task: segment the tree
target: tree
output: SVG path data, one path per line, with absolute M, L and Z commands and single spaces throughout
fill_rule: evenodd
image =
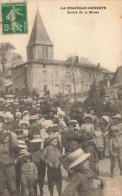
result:
M 67 67 L 67 71 L 61 83 L 62 92 L 64 93 L 64 89 L 66 88 L 66 85 L 70 83 L 71 85 L 72 83 L 73 88 L 74 100 L 76 103 L 77 99 L 77 93 L 81 91 L 81 84 L 83 80 L 84 76 L 84 74 L 81 70 L 79 65 L 76 60 L 77 60 L 76 57 L 70 57 L 67 62 L 68 62 Z M 69 91 L 69 93 L 73 93 L 71 92 Z
M 18 54 L 13 52 L 14 49 L 15 51 L 15 48 L 11 43 L 7 42 L 5 43 L 0 43 L 0 63 L 2 71 L 4 74 L 6 71 L 7 67 L 10 67 L 17 64 L 22 63 L 22 57 Z
M 99 117 L 103 114 L 104 102 L 101 98 L 100 96 L 100 92 L 99 85 L 97 85 L 95 79 L 91 85 L 90 89 L 88 93 L 88 97 L 86 99 L 83 103 L 83 107 L 87 112 L 89 108 L 92 107 L 95 109 L 96 113 L 98 116 Z
M 11 67 L 15 66 L 16 65 L 23 63 L 22 56 L 20 54 L 14 53 L 12 54 L 11 63 Z

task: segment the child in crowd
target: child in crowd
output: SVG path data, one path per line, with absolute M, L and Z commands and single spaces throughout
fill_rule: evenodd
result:
M 22 192 L 22 196 L 28 196 L 26 195 L 32 196 L 34 192 L 33 187 L 36 180 L 37 182 L 38 176 L 38 174 L 36 166 L 34 163 L 35 162 L 32 162 L 31 158 L 31 154 L 28 152 L 19 156 L 19 160 L 20 158 L 22 163 L 21 170 L 21 180 Z
M 20 195 L 21 185 L 21 169 L 23 162 L 21 158 L 19 158 L 21 154 L 22 155 L 27 153 L 27 145 L 26 147 L 25 143 L 22 143 L 25 141 L 18 140 L 18 159 L 17 157 L 15 166 L 16 178 L 16 183 L 17 195 Z
M 112 121 L 113 119 L 112 124 L 113 125 L 114 125 L 118 127 L 119 129 L 119 134 L 121 134 L 122 132 L 122 121 L 121 114 L 116 114 L 118 115 L 113 116 Z
M 37 195 L 37 183 L 38 183 L 40 190 L 40 196 L 43 196 L 43 187 L 45 174 L 45 170 L 46 166 L 45 165 L 41 160 L 42 151 L 43 147 L 44 141 L 45 140 L 41 139 L 40 135 L 34 135 L 33 138 L 34 139 L 30 141 L 30 153 L 31 151 L 32 160 L 35 164 L 37 168 L 38 172 L 38 181 L 35 181 L 34 186 L 34 194 Z
M 72 137 L 76 138 L 80 137 L 80 135 L 77 128 L 78 122 L 75 120 L 70 120 L 68 123 L 68 127 L 67 132 L 65 132 L 62 136 L 62 143 L 65 149 L 65 153 L 67 153 L 71 151 L 71 147 L 69 138 Z
M 103 159 L 104 151 L 104 137 L 100 127 L 100 123 L 98 121 L 95 125 L 95 133 L 94 142 L 96 146 L 96 148 L 98 155 L 99 159 Z
M 98 165 L 99 161 L 97 152 L 96 151 L 94 146 L 93 137 L 91 133 L 87 133 L 86 135 L 82 136 L 82 147 L 85 153 L 89 153 L 91 154 L 88 159 L 89 159 L 90 165 L 91 170 L 93 170 L 98 176 L 99 172 L 99 168 Z
M 53 124 L 49 126 L 46 130 L 46 131 L 48 135 L 49 136 L 55 133 L 55 135 L 56 133 L 58 138 L 57 139 L 57 147 L 58 149 L 61 153 L 62 155 L 63 150 L 63 146 L 61 142 L 61 136 L 59 132 L 59 126 L 57 124 Z M 46 140 L 45 142 L 45 148 L 46 146 Z
M 81 142 L 80 138 L 76 137 L 76 138 L 73 137 L 69 137 L 70 144 L 71 150 L 71 151 L 66 153 L 63 157 L 62 163 L 65 170 L 67 170 L 68 174 L 68 180 L 67 180 L 68 182 L 71 177 L 72 177 L 73 173 L 73 172 L 69 167 L 68 155 L 72 152 L 76 150 L 81 146 L 80 142 Z
M 17 129 L 19 128 L 19 121 L 20 121 L 22 117 L 22 113 L 20 112 L 16 112 L 16 117 L 15 115 L 16 120 L 14 120 L 14 128 Z
M 81 129 L 81 134 L 85 135 L 87 133 L 92 133 L 94 135 L 95 134 L 94 125 L 92 123 L 92 116 L 88 115 L 84 115 L 86 116 L 84 118 L 85 122 L 86 123 L 82 124 Z
M 22 119 L 21 121 L 20 119 L 19 126 L 22 130 L 23 128 L 23 132 L 26 137 L 28 137 L 30 124 L 28 120 L 24 119 Z
M 109 142 L 109 149 L 111 161 L 110 167 L 111 171 L 111 178 L 114 178 L 114 173 L 115 163 L 117 159 L 120 170 L 120 175 L 122 175 L 122 139 L 120 135 L 119 137 L 119 128 L 116 126 L 112 126 L 111 129 L 111 136 Z
M 53 196 L 54 184 L 55 183 L 57 187 L 58 193 L 59 196 L 61 196 L 62 186 L 62 175 L 60 167 L 61 154 L 59 150 L 57 148 L 57 134 L 53 134 L 49 136 L 46 140 L 47 147 L 43 149 L 42 156 L 41 155 L 42 162 L 43 160 L 45 164 L 46 162 L 47 168 L 48 185 L 48 187 L 50 192 L 50 196 Z
M 96 174 L 92 171 L 90 169 L 88 158 L 90 155 L 90 153 L 84 153 L 82 149 L 77 149 L 77 150 L 71 153 L 68 157 L 70 163 L 68 167 L 74 171 L 73 177 L 71 178 L 69 183 L 65 188 L 63 192 L 62 196 L 77 196 L 75 195 L 82 196 L 102 196 L 103 194 L 103 192 L 104 184 L 102 180 L 98 178 Z

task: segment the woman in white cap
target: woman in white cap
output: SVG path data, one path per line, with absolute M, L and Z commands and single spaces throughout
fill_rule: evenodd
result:
M 75 195 L 82 196 L 102 196 L 103 194 L 104 183 L 103 182 L 100 178 L 98 178 L 94 172 L 90 170 L 90 166 L 89 163 L 88 158 L 90 155 L 90 153 L 84 153 L 84 151 L 80 148 L 68 155 L 69 161 L 69 168 L 73 170 L 74 172 L 74 174 L 69 183 L 65 188 L 63 192 L 62 196 L 77 196 Z

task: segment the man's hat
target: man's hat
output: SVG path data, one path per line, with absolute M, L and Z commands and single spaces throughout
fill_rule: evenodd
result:
M 51 135 L 45 139 L 45 142 L 48 143 L 52 141 L 53 139 L 58 138 L 58 137 L 57 133 L 55 133 Z
M 29 153 L 28 152 L 26 149 L 22 149 L 19 154 L 19 156 L 25 154 Z
M 118 114 L 114 116 L 113 115 L 112 119 L 117 118 L 121 120 L 121 116 L 122 115 Z
M 39 119 L 39 115 L 38 114 L 30 116 L 30 120 L 35 120 Z
M 116 126 L 112 126 L 111 129 L 111 131 L 119 131 L 119 128 Z
M 23 115 L 29 115 L 29 111 L 28 110 L 24 110 L 26 111 L 23 111 Z
M 69 120 L 68 123 L 68 125 L 74 125 L 74 126 L 79 123 L 75 120 Z
M 45 141 L 39 136 L 41 135 L 34 135 L 32 141 L 31 139 L 30 143 L 40 143 Z
M 69 167 L 70 169 L 76 166 L 82 162 L 86 159 L 91 155 L 90 153 L 86 153 L 80 148 L 78 149 L 70 154 L 69 154 L 68 158 L 69 162 Z
M 28 157 L 32 154 L 30 153 L 28 151 L 22 154 L 19 154 L 19 157 L 17 158 L 21 159 L 25 157 Z
M 102 116 L 102 120 L 103 118 L 108 124 L 109 122 L 109 117 L 107 116 Z
M 27 149 L 27 146 L 25 145 L 25 141 L 21 140 L 18 140 L 18 147 L 20 148 Z

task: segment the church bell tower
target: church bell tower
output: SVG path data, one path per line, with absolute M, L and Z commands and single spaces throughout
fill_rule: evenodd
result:
M 53 60 L 53 45 L 48 35 L 42 20 L 40 14 L 38 10 L 37 11 L 34 23 L 31 34 L 28 45 L 27 46 L 27 61 L 35 60 L 40 59 L 44 59 L 42 60 L 46 59 Z

